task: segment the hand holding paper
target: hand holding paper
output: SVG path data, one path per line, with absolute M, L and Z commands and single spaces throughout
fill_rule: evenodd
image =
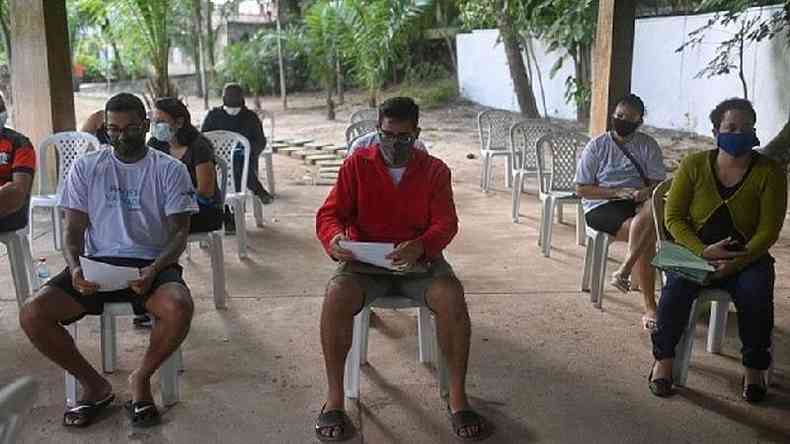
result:
M 130 287 L 130 281 L 137 280 L 140 276 L 139 270 L 136 268 L 115 266 L 96 261 L 85 257 L 80 257 L 80 264 L 83 275 L 87 281 L 97 284 L 99 286 L 98 291 L 103 292 L 122 290 Z
M 349 251 L 353 254 L 353 259 L 362 262 L 389 269 L 395 269 L 392 260 L 387 257 L 394 251 L 394 244 L 390 243 L 362 242 L 340 240 L 338 243 L 340 247 Z

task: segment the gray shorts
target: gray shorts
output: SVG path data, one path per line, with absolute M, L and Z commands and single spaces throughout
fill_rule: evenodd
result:
M 420 273 L 411 275 L 407 274 L 387 273 L 382 271 L 372 273 L 352 271 L 355 267 L 350 263 L 343 263 L 339 265 L 330 282 L 341 277 L 351 277 L 359 284 L 363 291 L 364 300 L 363 307 L 370 305 L 374 300 L 380 297 L 389 297 L 396 296 L 405 297 L 412 300 L 418 304 L 428 306 L 426 299 L 427 290 L 436 279 L 442 277 L 455 277 L 452 267 L 444 258 L 439 258 L 431 263 L 426 273 Z

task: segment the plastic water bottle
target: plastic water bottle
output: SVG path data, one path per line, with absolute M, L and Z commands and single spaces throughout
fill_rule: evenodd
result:
M 38 279 L 42 282 L 46 281 L 50 276 L 49 269 L 45 257 L 40 257 L 37 262 L 35 268 Z

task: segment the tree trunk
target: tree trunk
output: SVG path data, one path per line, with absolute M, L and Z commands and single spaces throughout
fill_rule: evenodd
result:
M 744 73 L 744 69 L 745 31 L 745 24 L 742 24 L 741 32 L 738 34 L 739 40 L 738 56 L 739 58 L 738 69 L 738 73 L 742 86 L 743 94 L 743 98 L 748 100 L 748 91 L 747 84 Z
M 327 120 L 334 121 L 336 117 L 335 108 L 335 104 L 333 98 L 333 93 L 331 83 L 326 90 L 327 95 L 326 99 L 327 109 Z
M 205 51 L 207 54 L 207 60 L 204 60 L 204 69 L 207 73 L 206 83 L 211 86 L 216 64 L 215 53 L 216 33 L 213 27 L 213 1 L 209 0 L 206 0 L 205 8 L 206 14 L 206 40 Z
M 344 79 L 340 57 L 336 57 L 336 77 L 338 100 L 338 104 L 342 105 L 345 102 L 344 97 Z
M 283 110 L 287 110 L 287 97 L 285 75 L 284 59 L 282 45 L 281 25 L 280 16 L 281 14 L 279 1 L 275 3 L 277 10 L 276 24 L 277 36 L 277 49 L 279 69 L 280 86 L 280 90 L 282 101 Z
M 510 74 L 519 105 L 521 114 L 529 118 L 538 118 L 540 117 L 533 91 L 528 79 L 520 46 L 518 34 L 514 29 L 511 19 L 507 13 L 503 11 L 499 15 L 497 22 L 507 58 Z
M 582 86 L 589 94 L 585 94 L 585 100 L 581 103 L 577 103 L 577 120 L 581 122 L 589 122 L 590 116 L 590 104 L 592 81 L 592 49 L 590 44 L 580 44 L 577 50 L 577 55 L 578 61 L 576 64 L 576 74 L 577 88 Z
M 203 88 L 202 73 L 201 41 L 202 37 L 202 21 L 201 0 L 192 0 L 192 14 L 191 19 L 192 37 L 192 56 L 195 68 L 198 96 L 206 99 L 207 97 Z
M 531 59 L 535 67 L 536 73 L 536 77 L 538 82 L 544 114 L 544 118 L 549 119 L 546 100 L 545 90 L 543 82 L 541 68 L 537 60 L 532 42 L 532 38 L 528 36 L 525 36 L 525 44 L 527 52 L 527 57 Z

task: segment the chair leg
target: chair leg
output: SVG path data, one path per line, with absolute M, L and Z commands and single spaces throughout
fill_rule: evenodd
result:
M 489 164 L 491 160 L 490 156 L 486 153 L 487 154 L 482 154 L 481 171 L 481 188 L 480 186 L 482 192 L 488 192 L 489 170 Z
M 708 331 L 707 346 L 706 345 L 707 352 L 711 353 L 720 354 L 722 349 L 722 345 L 726 330 L 727 320 L 729 308 L 729 303 L 721 303 L 718 301 L 711 301 L 710 316 Z
M 30 295 L 30 281 L 27 268 L 25 262 L 25 257 L 23 243 L 21 239 L 23 236 L 12 235 L 9 240 L 7 247 L 12 279 L 16 294 L 18 305 L 21 308 L 25 301 Z
M 563 224 L 564 222 L 564 206 L 560 200 L 556 205 L 557 223 L 559 224 Z
M 275 182 L 273 164 L 273 153 L 269 151 L 263 152 L 265 166 L 268 189 L 269 193 L 273 196 L 275 195 Z
M 542 238 L 542 248 L 544 257 L 550 257 L 553 219 L 554 208 L 556 204 L 553 197 L 547 197 L 545 202 L 542 229 L 543 233 Z
M 20 231 L 20 239 L 22 246 L 22 251 L 24 258 L 24 265 L 28 278 L 31 294 L 39 289 L 42 283 L 40 282 L 36 272 L 33 260 L 30 239 L 26 236 L 24 236 Z
M 522 183 L 521 176 L 522 178 L 521 172 L 515 172 L 515 183 L 512 189 L 512 212 L 511 217 L 513 223 L 519 223 L 519 212 L 521 191 L 521 186 L 515 186 Z
M 587 240 L 583 272 L 581 283 L 581 291 L 586 292 L 590 292 L 591 288 L 590 282 L 591 278 L 591 274 L 593 263 L 595 244 L 593 237 Z
M 358 314 L 354 318 L 354 322 L 351 348 L 346 358 L 344 377 L 344 387 L 345 397 L 351 399 L 357 399 L 359 395 L 360 364 L 362 341 L 362 336 L 367 330 L 363 328 L 362 321 L 362 313 L 370 308 L 366 307 Z
M 511 152 L 506 157 L 506 163 L 505 184 L 508 189 L 513 186 L 513 157 Z
M 264 213 L 263 206 L 260 200 L 257 196 L 253 196 L 252 198 L 253 212 L 254 218 L 256 222 L 256 227 L 264 227 Z
M 688 372 L 695 334 L 697 301 L 692 302 L 691 310 L 686 328 L 681 339 L 676 347 L 675 353 L 675 357 L 673 365 L 673 381 L 676 386 L 685 386 L 687 380 Z
M 577 211 L 576 218 L 576 234 L 577 244 L 580 246 L 584 246 L 586 241 L 586 223 L 584 211 L 581 203 L 577 203 L 576 206 Z
M 436 355 L 433 347 L 433 343 L 436 336 L 433 323 L 431 319 L 432 315 L 427 307 L 419 307 L 418 312 L 418 361 L 423 364 L 436 364 L 435 359 Z
M 240 259 L 245 259 L 247 256 L 247 234 L 244 211 L 245 210 L 245 206 L 241 199 L 233 201 L 234 211 L 234 215 L 236 226 L 236 233 L 238 244 L 238 255 Z
M 63 220 L 61 212 L 57 207 L 52 207 L 52 213 L 54 232 L 53 231 L 54 241 L 54 246 L 57 251 L 61 251 L 63 242 Z
M 592 273 L 591 279 L 593 280 L 592 284 L 591 299 L 597 309 L 602 309 L 602 303 L 604 291 L 604 286 L 608 256 L 609 240 L 608 235 L 599 232 L 598 237 L 594 242 L 595 246 Z
M 227 307 L 226 302 L 226 286 L 224 262 L 224 255 L 222 237 L 218 232 L 209 233 L 210 245 L 210 256 L 212 272 L 213 296 L 216 309 L 223 309 Z
M 67 372 L 65 372 L 65 384 L 66 406 L 71 407 L 75 406 L 77 401 L 77 386 L 78 384 L 75 377 Z M 78 323 L 76 322 L 66 326 L 66 329 L 76 343 L 78 333 Z
M 100 316 L 100 344 L 102 359 L 103 372 L 109 374 L 114 372 L 116 363 L 117 353 L 116 331 L 115 318 L 113 315 L 105 313 Z

